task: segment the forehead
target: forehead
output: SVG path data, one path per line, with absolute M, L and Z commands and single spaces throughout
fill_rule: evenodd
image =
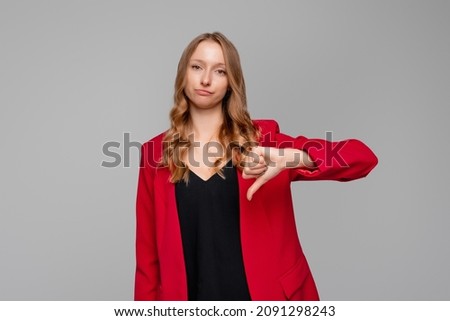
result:
M 216 41 L 206 40 L 199 43 L 197 47 L 191 56 L 191 60 L 200 60 L 205 62 L 216 63 L 220 63 L 224 64 L 225 62 L 223 51 L 221 47 Z

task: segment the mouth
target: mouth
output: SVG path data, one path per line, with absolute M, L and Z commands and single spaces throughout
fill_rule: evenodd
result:
M 203 96 L 208 96 L 213 94 L 213 93 L 207 90 L 201 89 L 195 89 L 195 91 L 198 95 Z

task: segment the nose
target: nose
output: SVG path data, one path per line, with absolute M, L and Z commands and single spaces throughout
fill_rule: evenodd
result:
M 202 74 L 201 83 L 204 86 L 209 86 L 211 81 L 210 76 L 208 71 L 206 71 Z

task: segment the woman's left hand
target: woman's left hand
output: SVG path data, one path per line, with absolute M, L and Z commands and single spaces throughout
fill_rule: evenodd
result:
M 247 192 L 247 199 L 250 201 L 257 190 L 268 181 L 278 175 L 283 170 L 287 168 L 308 167 L 314 167 L 314 164 L 305 151 L 289 148 L 283 150 L 272 147 L 264 147 L 258 146 L 251 149 L 251 151 L 243 158 L 243 179 L 256 179 L 254 183 L 249 188 Z
M 263 185 L 271 179 L 279 174 L 285 167 L 284 167 L 280 158 L 280 150 L 272 147 L 262 147 L 258 146 L 251 149 L 247 156 L 244 157 L 243 168 L 243 179 L 249 179 L 256 178 L 255 182 L 250 187 L 247 192 L 247 198 L 250 202 L 254 193 Z

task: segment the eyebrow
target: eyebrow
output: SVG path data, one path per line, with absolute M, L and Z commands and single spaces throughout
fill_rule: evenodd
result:
M 206 64 L 206 62 L 200 59 L 191 59 L 190 62 L 198 62 L 204 64 Z M 225 63 L 221 63 L 219 62 L 212 65 L 215 66 L 221 66 L 226 67 Z

